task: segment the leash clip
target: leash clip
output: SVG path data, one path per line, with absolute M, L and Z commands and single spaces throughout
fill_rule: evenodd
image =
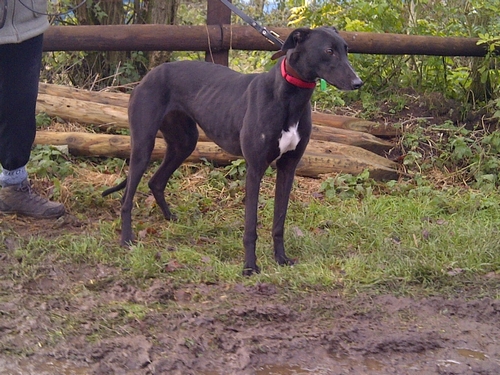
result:
M 280 38 L 280 35 L 274 31 L 272 30 L 268 32 L 272 33 L 271 34 L 277 38 Z

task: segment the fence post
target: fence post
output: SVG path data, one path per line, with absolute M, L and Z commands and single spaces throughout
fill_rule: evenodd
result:
M 231 24 L 231 13 L 230 9 L 225 6 L 221 1 L 217 0 L 207 0 L 207 25 L 220 25 L 220 41 L 219 45 L 222 45 L 223 38 L 222 31 L 223 33 L 222 24 Z M 217 46 L 216 48 L 212 47 L 209 51 L 206 52 L 205 59 L 207 61 L 212 62 L 223 65 L 228 66 L 228 60 L 229 54 L 227 49 L 220 50 Z

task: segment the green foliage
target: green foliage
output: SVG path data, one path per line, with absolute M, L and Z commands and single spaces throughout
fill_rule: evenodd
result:
M 67 149 L 55 147 L 56 146 L 43 146 L 37 145 L 32 152 L 30 160 L 27 167 L 29 173 L 32 173 L 40 177 L 48 177 L 61 179 L 73 174 L 74 168 L 72 163 L 67 154 Z
M 455 126 L 450 121 L 441 125 L 422 127 L 418 127 L 404 134 L 401 142 L 405 157 L 403 163 L 411 171 L 415 171 L 419 173 L 433 169 L 437 169 L 448 175 L 456 182 L 468 184 L 476 188 L 485 188 L 490 190 L 500 185 L 500 131 L 489 132 L 483 129 L 469 130 L 462 126 Z
M 498 45 L 500 3 L 483 0 L 456 0 L 444 2 L 381 0 L 377 2 L 359 0 L 339 1 L 320 2 L 318 6 L 300 6 L 290 10 L 289 26 L 309 26 L 334 25 L 346 31 L 408 34 L 420 35 L 480 37 L 483 43 L 489 43 L 490 55 L 477 67 L 477 59 L 426 56 L 350 55 L 353 65 L 365 82 L 363 90 L 349 94 L 348 98 L 359 100 L 364 90 L 379 95 L 399 89 L 413 89 L 419 92 L 439 91 L 447 96 L 465 102 L 487 100 L 490 96 L 495 100 L 492 104 L 497 112 L 500 105 L 497 100 L 499 96 L 499 71 L 494 61 L 494 52 Z M 493 87 L 484 94 L 486 82 Z M 334 97 L 333 102 L 338 100 Z
M 227 166 L 224 168 L 227 172 L 226 176 L 233 179 L 236 178 L 236 179 L 240 179 L 244 177 L 246 172 L 246 163 L 244 159 L 238 159 L 234 161 L 233 161 Z
M 124 170 L 127 164 L 124 159 L 116 158 L 94 158 L 97 160 L 93 161 L 90 157 L 85 157 L 79 165 L 82 168 L 88 168 L 87 164 L 90 163 L 98 171 L 102 173 L 119 173 Z
M 478 44 L 487 46 L 487 53 L 482 64 L 479 66 L 478 71 L 481 83 L 485 85 L 485 88 L 490 90 L 490 95 L 491 99 L 489 103 L 489 107 L 493 113 L 492 117 L 500 121 L 500 70 L 497 63 L 498 50 L 500 52 L 500 26 L 497 25 L 496 30 L 492 30 L 496 34 L 484 33 L 485 34 L 480 33 Z
M 226 178 L 231 179 L 242 179 L 245 177 L 246 173 L 246 161 L 243 159 L 238 159 L 233 161 L 228 165 L 224 167 L 224 171 L 226 171 L 225 176 Z M 270 176 L 273 175 L 273 169 L 269 166 L 265 173 L 266 176 Z
M 52 121 L 51 117 L 49 116 L 44 112 L 41 112 L 36 115 L 36 125 L 38 129 L 40 128 L 44 128 L 50 125 Z
M 43 54 L 43 67 L 41 74 L 41 80 L 52 83 L 63 84 L 69 84 L 82 87 L 86 85 L 88 77 L 83 68 L 85 58 L 87 53 L 82 51 L 74 52 L 57 51 Z
M 112 67 L 116 73 L 113 79 L 112 86 L 124 86 L 133 83 L 139 82 L 144 74 L 146 73 L 148 61 L 143 52 L 139 51 L 135 51 L 130 53 L 130 55 L 127 59 Z
M 331 199 L 338 196 L 342 199 L 355 198 L 362 198 L 372 194 L 373 181 L 369 177 L 369 171 L 365 170 L 361 174 L 354 176 L 350 174 L 339 174 L 334 177 L 330 177 L 321 183 L 320 192 L 324 194 L 326 198 Z

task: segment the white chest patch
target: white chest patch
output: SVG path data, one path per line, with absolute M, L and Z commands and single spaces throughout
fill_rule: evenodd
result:
M 298 144 L 300 140 L 300 136 L 298 132 L 298 123 L 297 123 L 289 127 L 288 131 L 283 131 L 282 129 L 281 135 L 279 139 L 279 144 L 280 154 L 278 158 L 282 156 L 286 152 L 295 150 L 295 149 Z

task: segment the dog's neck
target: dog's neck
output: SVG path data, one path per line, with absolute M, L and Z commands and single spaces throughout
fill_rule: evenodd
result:
M 300 76 L 289 64 L 285 56 L 281 63 L 281 73 L 284 79 L 289 83 L 300 88 L 311 89 L 315 88 L 317 82 L 310 82 L 303 80 Z

